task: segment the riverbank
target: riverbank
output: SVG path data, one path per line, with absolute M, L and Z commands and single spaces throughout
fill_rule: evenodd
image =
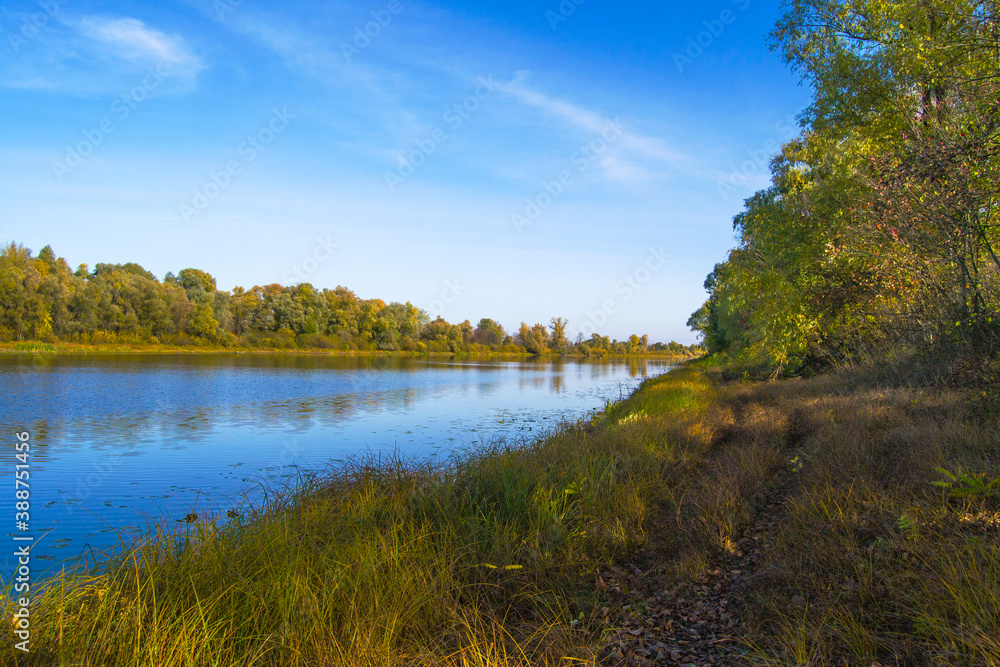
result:
M 294 493 L 275 494 L 266 505 L 231 517 L 192 517 L 179 536 L 154 535 L 101 572 L 63 576 L 33 592 L 30 661 L 7 644 L 0 647 L 3 664 L 173 665 L 214 664 L 307 665 L 519 665 L 583 663 L 622 664 L 837 664 L 998 664 L 1000 628 L 1000 509 L 987 489 L 952 498 L 932 481 L 949 481 L 936 467 L 997 477 L 1000 446 L 995 414 L 977 395 L 873 383 L 856 374 L 766 383 L 722 380 L 723 372 L 697 363 L 652 380 L 590 422 L 575 423 L 523 447 L 495 445 L 437 467 L 361 459 L 329 475 L 303 479 Z
M 149 355 L 172 354 L 232 354 L 282 356 L 287 355 L 349 357 L 453 358 L 475 358 L 505 360 L 544 359 L 661 359 L 681 361 L 691 360 L 692 356 L 680 356 L 668 353 L 653 352 L 641 354 L 601 354 L 549 353 L 537 354 L 510 352 L 437 352 L 361 350 L 336 350 L 321 348 L 272 348 L 228 347 L 217 345 L 182 346 L 162 344 L 92 344 L 62 342 L 50 343 L 32 341 L 28 342 L 0 342 L 0 354 L 23 355 L 145 354 Z
M 765 665 L 999 665 L 1000 661 L 1000 431 L 996 394 L 887 380 L 883 371 L 859 371 L 777 382 L 721 381 L 729 372 L 722 368 L 702 370 L 713 382 L 714 397 L 693 426 L 703 445 L 696 466 L 676 484 L 666 484 L 666 501 L 648 525 L 645 546 L 604 581 L 616 590 L 609 606 L 627 610 L 612 651 L 626 664 L 742 664 Z

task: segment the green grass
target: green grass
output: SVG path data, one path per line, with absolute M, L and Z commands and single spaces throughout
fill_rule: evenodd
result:
M 709 384 L 691 372 L 681 371 L 653 382 L 594 422 L 573 424 L 531 443 L 488 445 L 439 467 L 384 460 L 355 461 L 331 472 L 300 479 L 298 485 L 227 521 L 202 518 L 174 532 L 157 531 L 98 570 L 53 577 L 32 595 L 32 655 L 20 657 L 9 642 L 0 647 L 2 664 L 123 666 L 128 665 L 450 665 L 565 664 L 564 659 L 590 661 L 601 634 L 589 621 L 596 594 L 587 584 L 600 568 L 642 544 L 647 517 L 669 478 L 685 458 L 686 413 L 705 396 Z
M 424 358 L 437 357 L 510 360 L 539 359 L 551 360 L 566 359 L 591 359 L 585 354 L 551 352 L 535 355 L 526 352 L 485 350 L 452 352 L 448 351 L 427 351 L 344 349 L 333 349 L 325 347 L 274 347 L 245 344 L 227 346 L 207 341 L 200 341 L 184 344 L 152 342 L 137 339 L 132 341 L 109 341 L 90 343 L 58 341 L 58 345 L 37 341 L 0 341 L 0 353 L 44 352 L 51 354 L 85 355 L 90 354 L 227 354 L 369 357 L 407 357 Z M 624 360 L 653 359 L 681 362 L 691 360 L 691 355 L 678 355 L 662 351 L 637 354 L 603 354 L 602 360 Z
M 55 345 L 41 342 L 30 341 L 17 343 L 12 346 L 12 350 L 16 352 L 49 353 L 54 353 L 58 351 Z
M 741 552 L 741 540 L 761 516 L 767 519 L 755 565 L 730 603 L 740 611 L 751 665 L 936 664 L 1000 667 L 1000 505 L 990 486 L 1000 473 L 1000 425 L 987 398 L 956 390 L 884 385 L 845 374 L 779 382 L 720 381 L 730 368 L 693 364 L 652 380 L 590 422 L 571 424 L 533 442 L 491 444 L 437 466 L 390 460 L 360 460 L 309 478 L 226 521 L 203 517 L 173 533 L 155 533 L 99 570 L 51 578 L 32 594 L 32 655 L 18 656 L 10 642 L 0 645 L 0 664 L 90 666 L 173 665 L 454 665 L 468 666 L 592 664 L 608 640 L 597 573 L 644 545 L 667 575 L 693 581 Z M 938 469 L 968 472 L 962 487 L 987 491 L 949 495 Z

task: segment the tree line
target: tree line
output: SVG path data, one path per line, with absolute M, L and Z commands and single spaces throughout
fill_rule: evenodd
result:
M 1000 24 L 997 3 L 960 0 L 797 0 L 785 3 L 784 14 L 771 33 L 772 45 L 813 88 L 812 104 L 801 117 L 801 135 L 785 144 L 771 162 L 771 186 L 751 196 L 734 222 L 738 244 L 705 280 L 709 300 L 688 320 L 709 349 L 790 372 L 855 359 L 886 359 L 904 354 L 956 360 L 966 366 L 987 368 L 1000 350 L 1000 210 Z
M 517 332 L 508 333 L 500 323 L 484 317 L 475 327 L 468 321 L 453 325 L 440 317 L 432 320 L 427 312 L 409 303 L 387 303 L 379 299 L 361 299 L 348 288 L 318 289 L 307 282 L 288 287 L 278 284 L 221 290 L 208 272 L 191 268 L 167 274 L 162 281 L 138 264 L 98 264 L 92 269 L 84 263 L 74 270 L 47 245 L 35 257 L 31 250 L 13 242 L 0 249 L 0 340 L 132 344 L 212 345 L 228 347 L 470 353 L 573 353 L 593 356 L 662 353 L 688 356 L 697 353 L 697 346 L 685 346 L 675 342 L 651 344 L 646 334 L 619 341 L 597 334 L 570 342 L 566 336 L 567 319 L 553 317 L 549 325 L 521 323 Z

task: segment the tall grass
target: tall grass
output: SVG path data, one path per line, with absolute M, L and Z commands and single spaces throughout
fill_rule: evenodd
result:
M 983 493 L 953 498 L 932 482 L 946 479 L 935 469 L 974 471 L 990 481 L 1000 475 L 1000 431 L 994 399 L 988 392 L 914 386 L 906 382 L 872 382 L 872 373 L 841 373 L 804 380 L 758 383 L 738 381 L 722 385 L 707 417 L 716 447 L 690 483 L 678 512 L 677 532 L 685 537 L 688 560 L 700 562 L 739 548 L 730 542 L 753 527 L 761 547 L 755 574 L 747 580 L 743 603 L 751 623 L 747 638 L 755 646 L 760 665 L 902 664 L 1000 665 L 1000 499 Z
M 705 364 L 658 377 L 590 422 L 570 424 L 533 442 L 489 444 L 440 465 L 364 459 L 300 480 L 297 486 L 227 521 L 203 518 L 176 531 L 156 532 L 96 570 L 54 577 L 32 595 L 32 655 L 19 655 L 9 642 L 0 646 L 0 664 L 108 666 L 173 665 L 437 665 L 475 667 L 593 663 L 605 640 L 598 572 L 644 543 L 667 574 L 693 580 L 753 548 L 753 572 L 744 572 L 730 607 L 742 610 L 752 661 L 765 665 L 931 664 L 1000 666 L 1000 498 L 982 492 L 950 497 L 936 468 L 982 474 L 983 486 L 1000 475 L 1000 428 L 990 394 L 887 383 L 848 373 L 781 382 L 717 381 L 732 370 Z
M 22 656 L 8 642 L 0 647 L 0 664 L 124 666 L 221 665 L 498 665 L 565 664 L 565 659 L 590 661 L 599 636 L 588 623 L 595 599 L 587 578 L 643 541 L 647 516 L 682 463 L 707 442 L 690 437 L 689 427 L 710 396 L 710 384 L 695 372 L 683 371 L 653 383 L 592 422 L 572 424 L 528 444 L 490 444 L 440 465 L 361 459 L 327 472 L 302 478 L 296 487 L 230 519 L 204 517 L 177 530 L 159 529 L 95 570 L 53 576 L 32 594 L 32 654 Z

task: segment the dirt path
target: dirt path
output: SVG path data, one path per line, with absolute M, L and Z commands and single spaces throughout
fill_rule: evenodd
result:
M 748 665 L 744 657 L 750 651 L 741 622 L 742 596 L 760 575 L 758 565 L 769 535 L 773 517 L 781 508 L 771 504 L 737 545 L 736 553 L 720 561 L 701 578 L 694 580 L 664 574 L 669 570 L 656 553 L 655 546 L 637 553 L 626 566 L 602 573 L 598 586 L 607 586 L 608 609 L 620 609 L 622 614 L 615 628 L 609 631 L 615 634 L 600 663 L 607 666 L 636 665 Z
M 732 553 L 719 557 L 702 576 L 696 579 L 668 574 L 676 570 L 667 559 L 663 536 L 651 535 L 647 547 L 634 555 L 627 564 L 602 574 L 597 586 L 606 588 L 608 614 L 620 609 L 620 618 L 610 619 L 610 645 L 600 657 L 600 664 L 609 667 L 661 665 L 749 665 L 747 656 L 754 652 L 754 639 L 746 634 L 742 618 L 748 595 L 766 584 L 768 574 L 762 571 L 763 556 L 784 511 L 785 501 L 794 490 L 797 477 L 789 472 L 779 472 L 772 484 L 766 505 L 761 506 Z M 745 406 L 738 402 L 732 404 L 735 416 L 733 427 L 717 434 L 712 453 L 718 453 L 740 438 Z M 802 426 L 801 414 L 793 413 L 785 424 L 785 446 L 791 451 L 811 430 Z

